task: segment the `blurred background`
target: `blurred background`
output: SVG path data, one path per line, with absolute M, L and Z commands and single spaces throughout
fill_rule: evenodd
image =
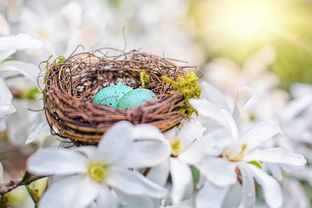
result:
M 312 84 L 312 1 L 306 0 L 147 0 L 0 0 L 0 36 L 26 33 L 38 38 L 43 44 L 40 49 L 20 51 L 14 54 L 11 58 L 31 63 L 37 66 L 51 55 L 55 57 L 62 55 L 66 57 L 72 53 L 80 43 L 86 50 L 110 47 L 125 50 L 136 49 L 158 55 L 185 61 L 189 64 L 198 66 L 198 74 L 228 94 L 232 93 L 241 86 L 252 86 L 258 94 L 251 103 L 247 118 L 268 118 L 281 106 L 294 95 L 289 94 L 290 87 L 296 82 Z M 49 135 L 48 128 L 44 129 L 40 135 L 44 139 L 31 144 L 25 145 L 26 140 L 42 107 L 42 100 L 40 92 L 35 86 L 23 78 L 11 73 L 3 74 L 14 96 L 14 101 L 17 111 L 7 119 L 7 129 L 1 133 L 0 150 L 0 159 L 3 163 L 7 178 L 19 178 L 25 167 L 26 158 L 39 146 L 51 145 L 56 139 L 46 139 Z M 23 207 L 25 202 L 25 190 L 17 191 L 12 196 L 17 206 Z M 309 186 L 306 187 L 307 195 L 311 194 Z

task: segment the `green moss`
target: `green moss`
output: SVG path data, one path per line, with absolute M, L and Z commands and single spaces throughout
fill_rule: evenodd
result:
M 38 94 L 40 94 L 40 90 L 39 89 L 35 87 L 36 88 L 33 88 L 23 93 L 22 96 L 23 99 L 34 100 L 35 100 Z
M 180 109 L 182 113 L 186 116 L 188 116 L 192 115 L 192 113 L 196 112 L 194 108 L 189 104 L 188 100 L 192 98 L 196 98 L 196 99 L 200 98 L 201 90 L 201 88 L 198 82 L 199 79 L 194 72 L 187 72 L 186 76 L 184 77 L 179 76 L 175 79 L 177 80 L 172 80 L 169 78 L 165 76 L 161 77 L 163 82 L 166 83 L 170 83 L 172 87 L 176 88 L 179 92 L 183 94 L 185 100 L 182 105 L 181 103 Z
M 50 55 L 48 59 L 42 63 L 45 63 L 46 64 L 45 69 L 46 69 L 46 73 L 44 77 L 44 82 L 46 82 L 47 77 L 48 77 L 52 70 L 54 66 L 64 63 L 66 59 L 64 56 L 62 56 L 56 57 L 52 62 L 53 55 Z
M 140 77 L 141 85 L 144 89 L 146 85 L 145 84 L 149 83 L 151 79 L 150 78 L 146 71 L 144 70 L 140 72 Z

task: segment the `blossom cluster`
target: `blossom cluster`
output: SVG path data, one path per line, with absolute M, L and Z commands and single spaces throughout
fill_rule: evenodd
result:
M 186 8 L 184 1 L 173 1 L 168 4 L 166 0 L 155 1 L 156 7 L 151 3 L 142 4 L 132 1 L 121 4 L 117 10 L 113 4 L 98 0 L 88 1 L 25 1 L 5 0 L 0 6 L 0 119 L 0 131 L 7 130 L 10 143 L 27 146 L 34 145 L 38 149 L 27 159 L 27 171 L 31 174 L 48 177 L 48 185 L 44 185 L 43 192 L 34 202 L 41 208 L 88 208 L 92 207 L 131 208 L 199 208 L 300 207 L 305 208 L 311 206 L 302 181 L 312 184 L 310 161 L 312 157 L 311 145 L 312 141 L 312 86 L 300 83 L 294 84 L 288 93 L 278 89 L 278 78 L 265 70 L 274 58 L 274 51 L 270 48 L 263 49 L 246 61 L 242 70 L 228 59 L 216 59 L 203 67 L 204 76 L 201 81 L 201 95 L 199 99 L 190 99 L 189 103 L 195 111 L 191 117 L 182 121 L 180 125 L 163 133 L 154 126 L 145 124 L 134 125 L 125 120 L 117 123 L 106 132 L 97 146 L 84 146 L 76 147 L 62 143 L 60 138 L 50 134 L 49 126 L 42 111 L 28 111 L 26 105 L 40 109 L 42 102 L 40 91 L 43 86 L 37 64 L 51 55 L 69 55 L 79 43 L 90 50 L 100 46 L 112 46 L 121 47 L 113 32 L 119 31 L 121 18 L 132 20 L 137 24 L 129 23 L 130 33 L 126 33 L 126 39 L 131 46 L 140 47 L 141 43 L 156 50 L 170 46 L 174 55 L 180 57 L 200 61 L 199 49 L 190 39 L 191 34 L 181 33 L 181 28 L 175 24 Z M 29 92 L 35 87 L 39 93 L 29 99 L 13 99 L 12 90 L 16 86 Z M 163 37 L 163 43 L 153 44 L 163 29 L 171 37 Z M 171 13 L 171 22 L 162 19 L 166 13 Z M 18 78 L 16 82 L 14 77 L 19 74 L 26 77 L 26 81 Z M 183 53 L 183 48 L 188 48 L 195 53 Z M 137 30 L 142 30 L 145 35 L 137 36 Z M 0 172 L 1 180 L 4 170 L 1 164 Z M 133 8 L 129 12 L 129 4 Z

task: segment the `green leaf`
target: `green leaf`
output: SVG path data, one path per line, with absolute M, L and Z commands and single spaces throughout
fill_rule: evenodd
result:
M 193 178 L 194 187 L 196 184 L 197 184 L 200 178 L 200 173 L 198 169 L 194 166 L 190 165 L 192 166 L 190 166 Z
M 263 162 L 259 161 L 249 161 L 248 163 L 257 167 L 260 169 L 262 169 L 262 165 L 260 164 Z

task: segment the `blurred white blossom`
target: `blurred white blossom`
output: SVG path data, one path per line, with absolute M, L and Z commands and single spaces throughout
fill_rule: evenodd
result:
M 63 176 L 50 187 L 41 200 L 40 207 L 86 207 L 96 200 L 98 207 L 118 207 L 118 200 L 127 207 L 137 207 L 130 204 L 139 204 L 137 200 L 147 200 L 145 206 L 143 202 L 141 207 L 147 208 L 146 204 L 153 203 L 147 198 L 160 198 L 165 197 L 167 193 L 166 189 L 150 181 L 138 172 L 136 169 L 158 165 L 168 158 L 170 151 L 170 146 L 156 127 L 147 125 L 142 125 L 134 126 L 127 122 L 120 122 L 115 125 L 105 134 L 97 147 L 91 146 L 80 147 L 72 150 L 61 148 L 49 148 L 40 150 L 29 158 L 28 164 L 28 168 L 31 172 L 42 175 L 56 175 Z M 129 197 L 136 194 L 137 196 Z

